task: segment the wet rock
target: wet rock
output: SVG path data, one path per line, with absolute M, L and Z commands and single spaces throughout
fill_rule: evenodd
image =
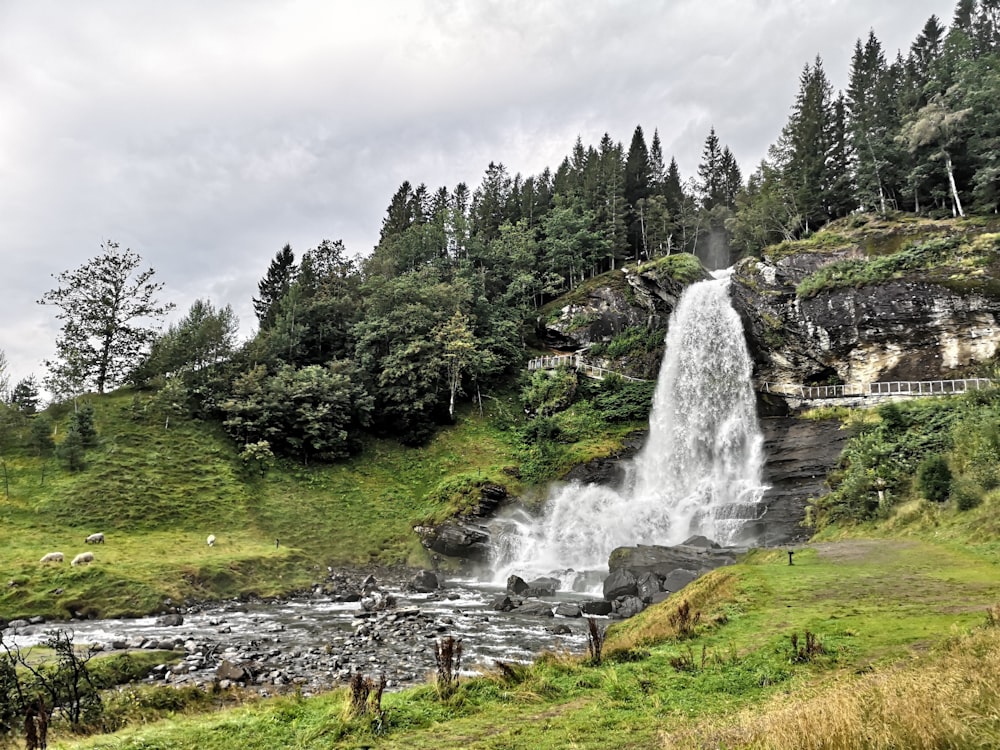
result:
M 590 616 L 606 616 L 612 614 L 612 602 L 608 600 L 593 600 L 589 601 L 581 602 L 580 607 L 582 614 Z
M 517 608 L 517 611 L 522 614 L 533 616 L 550 617 L 554 616 L 552 605 L 541 601 L 528 601 Z
M 513 610 L 516 605 L 510 596 L 505 594 L 500 594 L 495 597 L 491 606 L 493 610 L 501 612 L 508 612 Z
M 427 570 L 421 570 L 410 580 L 410 585 L 414 591 L 421 593 L 430 593 L 436 591 L 439 587 L 439 581 L 437 575 L 431 571 Z
M 579 605 L 571 603 L 565 603 L 565 602 L 558 605 L 555 610 L 555 614 L 561 616 L 569 618 L 578 618 L 582 616 L 582 611 Z
M 692 547 L 718 549 L 722 546 L 710 539 L 702 535 L 694 535 L 682 542 L 682 546 L 688 546 Z
M 34 616 L 29 618 L 28 622 L 33 625 L 37 625 L 45 623 L 45 618 L 41 616 Z
M 426 526 L 415 527 L 415 531 L 420 535 L 423 546 L 442 555 L 477 561 L 486 561 L 492 550 L 491 537 L 488 527 L 476 523 L 456 520 L 452 520 L 434 527 Z
M 25 619 L 16 619 L 8 622 L 7 627 L 16 634 L 20 632 L 29 627 L 29 622 Z
M 541 577 L 528 582 L 528 588 L 524 591 L 523 596 L 528 597 L 540 597 L 553 596 L 558 589 L 560 583 L 558 579 L 549 577 Z
M 609 569 L 613 572 L 625 569 L 637 578 L 646 572 L 652 572 L 664 577 L 673 570 L 681 568 L 703 573 L 718 567 L 735 563 L 737 556 L 744 550 L 733 548 L 709 548 L 678 545 L 671 546 L 649 545 L 639 545 L 631 547 L 620 547 L 613 550 L 609 558 Z
M 545 629 L 554 635 L 571 635 L 573 631 L 568 625 L 561 623 Z
M 183 625 L 184 620 L 182 615 L 174 613 L 161 616 L 155 619 L 156 625 L 161 626 L 167 626 L 174 627 Z
M 529 586 L 522 578 L 516 575 L 510 575 L 507 580 L 506 587 L 507 591 L 521 597 L 527 589 L 528 591 Z
M 635 595 L 637 592 L 637 581 L 635 575 L 629 570 L 624 568 L 620 568 L 612 571 L 610 575 L 605 580 L 603 588 L 603 592 L 604 598 L 610 601 L 622 596 L 629 595 Z

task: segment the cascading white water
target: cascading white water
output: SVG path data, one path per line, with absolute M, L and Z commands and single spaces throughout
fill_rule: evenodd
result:
M 677 544 L 694 534 L 702 534 L 724 545 L 747 541 L 740 536 L 747 521 L 759 517 L 762 493 L 763 441 L 756 418 L 755 399 L 751 383 L 752 362 L 745 344 L 741 320 L 728 301 L 729 273 L 721 272 L 718 278 L 691 285 L 684 293 L 670 319 L 665 355 L 654 397 L 648 442 L 628 468 L 628 478 L 621 489 L 575 483 L 564 485 L 552 494 L 541 519 L 515 518 L 495 530 L 496 552 L 495 580 L 502 582 L 511 572 L 526 577 L 562 572 L 566 584 L 582 571 L 604 570 L 613 548 L 639 544 Z

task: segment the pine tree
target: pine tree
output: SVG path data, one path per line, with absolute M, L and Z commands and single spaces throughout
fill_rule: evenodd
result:
M 821 58 L 817 57 L 812 65 L 806 65 L 800 77 L 800 88 L 789 120 L 782 132 L 783 179 L 787 183 L 790 194 L 807 231 L 813 231 L 829 220 L 828 199 L 824 188 L 830 184 L 828 167 L 832 138 L 832 120 L 831 87 L 824 71 Z
M 277 313 L 277 305 L 287 292 L 296 274 L 295 256 L 290 245 L 286 244 L 276 255 L 269 266 L 265 277 L 258 282 L 258 297 L 252 299 L 261 330 L 266 330 L 273 326 Z
M 712 127 L 704 145 L 701 163 L 698 167 L 698 186 L 702 207 L 709 211 L 716 206 L 725 203 L 724 190 L 724 178 L 722 170 L 722 151 L 714 127 Z

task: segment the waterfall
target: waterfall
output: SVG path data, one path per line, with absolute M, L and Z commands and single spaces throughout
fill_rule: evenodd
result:
M 522 516 L 507 519 L 495 528 L 495 580 L 502 583 L 511 572 L 525 577 L 559 574 L 568 587 L 585 571 L 606 571 L 608 558 L 614 547 L 642 544 L 677 545 L 693 534 L 702 534 L 724 545 L 749 542 L 746 534 L 761 511 L 763 450 L 751 381 L 752 361 L 746 348 L 741 320 L 728 299 L 729 275 L 723 271 L 717 278 L 692 285 L 684 293 L 670 319 L 665 352 L 654 397 L 647 443 L 627 468 L 627 478 L 621 488 L 569 483 L 551 492 L 541 519 Z

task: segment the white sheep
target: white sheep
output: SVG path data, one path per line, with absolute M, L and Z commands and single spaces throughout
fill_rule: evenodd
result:
M 71 566 L 76 566 L 84 564 L 88 564 L 94 561 L 94 557 L 93 553 L 89 552 L 85 552 L 76 555 L 71 562 Z
M 207 545 L 210 547 L 214 547 L 215 541 L 216 543 L 216 538 L 214 534 L 210 534 L 207 538 Z
M 40 560 L 41 563 L 47 563 L 51 562 L 62 563 L 64 560 L 64 553 L 56 551 L 45 554 Z
M 92 544 L 104 544 L 105 538 L 103 533 L 94 533 L 86 537 L 85 543 Z

